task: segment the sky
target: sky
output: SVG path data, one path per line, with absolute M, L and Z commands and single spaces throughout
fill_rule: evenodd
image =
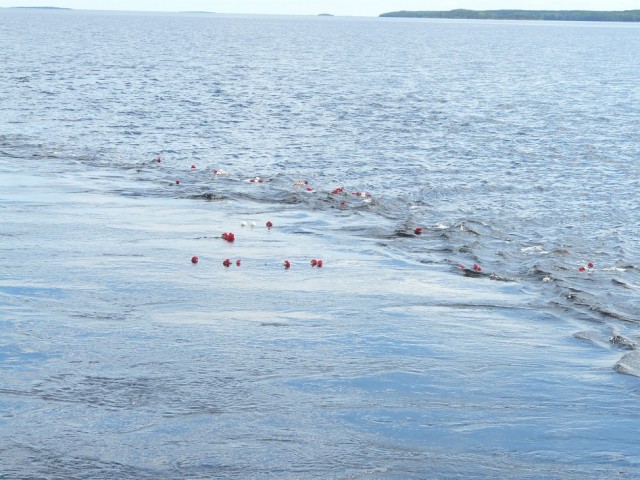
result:
M 207 11 L 219 13 L 288 14 L 295 15 L 315 15 L 321 13 L 329 13 L 342 16 L 377 16 L 381 13 L 402 10 L 448 10 L 459 8 L 483 10 L 507 8 L 512 9 L 553 10 L 625 10 L 640 9 L 640 0 L 462 0 L 0 0 L 0 7 L 23 6 L 54 6 L 90 10 L 182 11 Z

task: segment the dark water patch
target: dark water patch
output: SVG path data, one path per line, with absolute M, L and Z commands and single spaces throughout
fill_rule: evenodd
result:
M 611 283 L 614 285 L 622 287 L 626 289 L 632 289 L 632 287 L 630 285 L 623 281 L 616 278 L 615 278 L 611 280 Z
M 623 322 L 638 323 L 638 319 L 629 317 L 622 313 L 599 305 L 589 305 L 589 310 L 595 312 L 603 317 L 612 319 Z
M 1 393 L 8 395 L 35 398 L 50 402 L 81 404 L 91 407 L 112 411 L 128 410 L 157 411 L 165 418 L 199 415 L 217 415 L 229 410 L 242 409 L 243 405 L 252 408 L 249 394 L 234 377 L 211 376 L 206 383 L 202 381 L 198 387 L 201 391 L 195 394 L 188 394 L 183 390 L 190 387 L 168 377 L 141 377 L 137 376 L 125 377 L 85 376 L 74 374 L 59 374 L 37 383 L 29 389 L 21 390 L 4 389 Z M 237 403 L 244 394 L 246 400 Z
M 63 480 L 61 479 L 80 480 L 87 477 L 103 480 L 114 478 L 131 479 L 144 479 L 169 478 L 178 473 L 165 474 L 157 469 L 140 467 L 116 461 L 111 462 L 98 459 L 93 455 L 85 457 L 77 454 L 71 454 L 59 448 L 48 446 L 28 445 L 14 440 L 0 447 L 0 453 L 6 458 L 14 459 L 11 465 L 6 465 L 2 474 L 7 478 L 42 479 Z
M 630 350 L 634 350 L 638 348 L 638 344 L 634 341 L 621 335 L 614 335 L 608 340 L 611 344 L 621 349 Z
M 209 201 L 210 202 L 214 202 L 223 201 L 227 200 L 228 197 L 224 195 L 210 192 L 205 193 L 192 195 L 189 198 L 193 199 Z
M 131 314 L 128 312 L 122 312 L 113 310 L 115 311 L 106 313 L 102 313 L 97 311 L 91 311 L 74 313 L 70 314 L 70 317 L 79 319 L 110 323 L 113 322 L 126 322 L 131 320 Z
M 393 233 L 393 237 L 408 238 L 415 237 L 415 234 L 413 234 L 404 230 L 398 230 Z
M 8 151 L 9 150 L 0 150 L 0 156 L 3 157 L 8 158 L 12 158 L 19 159 L 24 157 L 21 154 Z
M 605 307 L 602 305 L 592 303 L 595 299 L 587 293 L 576 289 L 574 292 L 563 293 L 563 297 L 568 301 L 564 304 L 576 309 L 577 312 L 587 316 L 592 320 L 596 320 L 600 322 L 605 322 L 612 319 L 620 322 L 638 324 L 638 319 L 630 316 L 620 311 L 613 310 L 611 306 Z

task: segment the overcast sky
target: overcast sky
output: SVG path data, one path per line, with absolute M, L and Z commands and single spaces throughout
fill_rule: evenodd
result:
M 376 16 L 381 13 L 400 10 L 448 10 L 456 8 L 481 9 L 497 9 L 504 8 L 561 10 L 566 9 L 601 10 L 623 10 L 640 9 L 640 0 L 457 0 L 15 0 L 0 0 L 0 7 L 45 5 L 81 9 L 104 10 L 175 11 L 208 11 L 220 13 L 244 13 L 310 15 L 321 13 L 331 13 L 335 15 L 364 16 Z

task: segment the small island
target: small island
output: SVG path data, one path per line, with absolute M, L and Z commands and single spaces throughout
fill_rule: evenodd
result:
M 322 13 L 318 14 L 318 16 L 322 16 L 331 17 L 335 15 L 328 13 L 327 13 Z
M 457 9 L 449 11 L 402 11 L 383 13 L 380 17 L 427 18 L 458 19 L 514 20 L 574 21 L 628 22 L 640 22 L 640 10 L 610 11 L 566 10 L 478 10 Z

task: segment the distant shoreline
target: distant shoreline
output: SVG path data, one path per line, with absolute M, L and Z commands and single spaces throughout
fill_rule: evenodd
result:
M 13 6 L 15 7 L 10 7 L 8 8 L 17 9 L 38 9 L 57 10 L 73 10 L 70 8 L 59 7 L 49 6 Z
M 612 11 L 566 10 L 478 10 L 457 9 L 449 11 L 402 11 L 383 13 L 379 17 L 424 18 L 465 19 L 510 20 L 534 20 L 557 21 L 589 21 L 612 22 L 640 22 L 640 10 Z

